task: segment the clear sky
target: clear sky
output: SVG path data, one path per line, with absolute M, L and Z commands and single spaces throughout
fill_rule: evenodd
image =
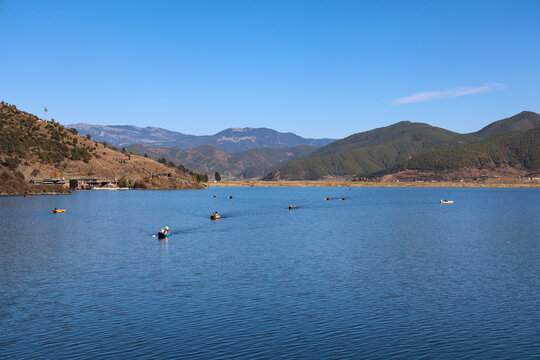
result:
M 43 117 L 43 107 L 48 106 L 49 116 L 61 123 L 125 124 L 160 127 L 191 134 L 212 134 L 229 127 L 267 127 L 296 133 L 301 136 L 338 138 L 404 120 L 423 122 L 460 132 L 472 132 L 496 120 L 527 110 L 540 112 L 540 0 L 480 1 L 292 1 L 44 1 L 0 0 L 0 68 L 0 99 Z

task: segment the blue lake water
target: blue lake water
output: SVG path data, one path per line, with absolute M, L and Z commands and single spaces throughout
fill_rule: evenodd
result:
M 151 359 L 275 358 L 346 359 L 371 358 L 438 358 L 531 359 L 540 357 L 540 189 L 334 188 L 220 188 L 196 191 L 77 192 L 70 196 L 0 197 L 0 359 L 146 358 Z M 165 242 L 151 236 L 167 224 L 174 234 Z M 212 222 L 208 215 L 217 209 L 224 218 Z M 66 214 L 52 214 L 53 207 L 66 208 Z M 455 199 L 455 204 L 439 204 L 439 199 Z M 346 195 L 347 200 L 323 201 L 328 195 L 336 199 Z M 287 209 L 289 203 L 299 206 L 294 212 Z

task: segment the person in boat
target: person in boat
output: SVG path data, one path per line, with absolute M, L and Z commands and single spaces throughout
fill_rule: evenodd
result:
M 289 210 L 292 210 L 296 208 L 296 206 L 294 205 L 289 205 Z
M 169 233 L 169 228 L 167 224 L 165 228 L 165 233 Z

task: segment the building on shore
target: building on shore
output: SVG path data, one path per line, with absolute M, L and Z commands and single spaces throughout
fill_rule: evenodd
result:
M 117 187 L 117 179 L 108 179 L 96 177 L 88 177 L 84 178 L 80 177 L 81 178 L 74 178 L 70 180 L 69 184 L 71 189 L 90 190 L 96 188 L 101 188 L 105 186 L 112 187 Z
M 58 185 L 65 186 L 66 182 L 65 178 L 34 178 L 29 182 L 35 185 Z

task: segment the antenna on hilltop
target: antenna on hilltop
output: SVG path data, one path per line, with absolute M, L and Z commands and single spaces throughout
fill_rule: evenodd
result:
M 44 109 L 45 113 L 45 121 L 47 121 L 47 112 L 48 110 L 46 106 L 45 107 Z

